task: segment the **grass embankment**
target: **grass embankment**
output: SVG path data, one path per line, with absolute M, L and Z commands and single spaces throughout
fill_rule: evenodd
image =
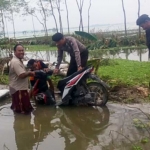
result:
M 100 66 L 98 70 L 98 76 L 109 84 L 112 88 L 117 86 L 128 87 L 142 86 L 143 87 L 149 88 L 150 76 L 150 62 L 143 62 L 127 60 L 119 59 L 104 59 L 100 64 Z M 0 78 L 0 83 L 6 84 L 8 83 L 7 78 L 8 80 L 7 75 L 1 75 Z
M 98 75 L 103 79 L 109 83 L 110 85 L 115 86 L 123 86 L 121 85 L 128 86 L 142 86 L 147 87 L 149 86 L 150 78 L 150 62 L 143 62 L 127 60 L 119 59 L 107 60 L 107 59 L 103 61 L 102 60 L 100 67 L 98 71 Z
M 108 84 L 110 87 L 110 100 L 122 102 L 128 102 L 126 103 L 133 102 L 142 102 L 149 101 L 149 92 L 150 72 L 150 62 L 141 62 L 128 60 L 116 59 L 103 59 L 105 60 L 101 61 L 100 66 L 98 70 L 98 76 L 103 80 L 108 83 Z M 0 76 L 0 83 L 3 84 L 8 84 L 8 76 Z M 58 78 L 54 76 L 55 77 L 52 77 L 53 82 L 56 84 L 60 78 Z
M 105 81 L 109 84 L 111 88 L 110 91 L 111 95 L 110 99 L 119 101 L 128 102 L 141 102 L 141 100 L 149 100 L 149 92 L 150 72 L 150 62 L 142 62 L 126 60 L 114 59 L 116 60 L 105 60 L 101 62 L 101 65 L 98 71 L 98 75 Z

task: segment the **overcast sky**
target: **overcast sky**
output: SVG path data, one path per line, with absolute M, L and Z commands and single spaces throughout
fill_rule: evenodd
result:
M 92 3 L 90 11 L 90 25 L 101 24 L 99 25 L 108 24 L 112 24 L 123 23 L 123 16 L 122 5 L 121 0 L 92 0 Z M 138 0 L 124 0 L 125 7 L 126 11 L 127 21 L 129 23 L 133 23 L 135 22 L 137 18 Z M 78 27 L 79 23 L 79 12 L 77 7 L 76 0 L 67 0 L 69 12 L 70 27 Z M 33 30 L 32 21 L 32 20 L 31 16 L 23 17 L 17 17 L 16 15 L 15 20 L 16 31 L 24 31 Z M 141 14 L 145 13 L 150 15 L 150 0 L 141 0 Z M 88 22 L 87 20 L 88 16 L 87 14 L 89 5 L 89 0 L 84 0 L 83 15 L 83 22 L 84 26 L 87 26 Z M 66 13 L 64 4 L 62 4 L 62 9 L 63 11 L 61 12 L 62 16 L 63 26 L 64 28 L 67 27 Z M 49 29 L 56 27 L 55 26 L 54 21 L 52 16 L 48 19 L 47 25 Z M 43 29 L 40 23 L 34 18 L 35 24 L 35 29 L 37 30 L 41 30 Z M 12 24 L 9 22 L 7 22 L 8 30 L 12 32 Z M 32 2 L 31 5 L 32 7 L 34 4 L 34 0 L 29 0 Z M 58 19 L 58 15 L 57 15 L 57 19 Z M 56 14 L 58 13 L 55 11 Z

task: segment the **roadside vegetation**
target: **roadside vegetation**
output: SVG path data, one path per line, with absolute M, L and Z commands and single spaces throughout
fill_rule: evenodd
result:
M 132 86 L 140 86 L 149 87 L 150 77 L 150 71 L 149 73 L 150 63 L 148 62 L 143 62 L 127 60 L 119 59 L 104 59 L 101 63 L 98 71 L 98 75 L 104 80 L 108 82 L 112 87 L 117 86 L 127 86 L 125 87 Z

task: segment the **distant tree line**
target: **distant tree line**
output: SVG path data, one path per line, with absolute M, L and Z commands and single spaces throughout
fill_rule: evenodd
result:
M 12 22 L 13 33 L 13 37 L 16 38 L 16 29 L 15 24 L 16 26 L 15 17 L 16 15 L 23 16 L 31 16 L 32 18 L 32 23 L 34 34 L 35 37 L 35 18 L 42 25 L 45 36 L 48 36 L 49 26 L 47 22 L 49 17 L 53 16 L 53 20 L 55 24 L 55 28 L 52 29 L 56 31 L 56 32 L 60 32 L 63 33 L 63 19 L 61 13 L 61 11 L 66 11 L 67 25 L 67 32 L 70 33 L 70 25 L 68 5 L 68 1 L 74 1 L 72 0 L 35 0 L 35 2 L 36 6 L 32 6 L 28 1 L 24 0 L 0 0 L 0 36 L 3 38 L 8 37 L 8 28 L 7 26 L 8 22 Z M 79 23 L 79 31 L 84 31 L 83 17 L 82 15 L 84 4 L 84 3 L 88 1 L 89 5 L 88 10 L 87 8 L 88 26 L 88 32 L 90 32 L 90 10 L 92 6 L 92 2 L 94 2 L 94 0 L 73 0 L 76 1 L 76 6 L 78 9 L 79 14 L 80 18 Z M 126 12 L 124 4 L 124 0 L 119 0 L 122 2 L 122 6 L 124 17 L 125 36 L 127 36 L 127 31 L 126 16 Z M 140 0 L 137 0 L 138 6 L 138 17 L 140 14 Z M 65 5 L 65 10 L 62 10 L 62 5 Z M 58 17 L 59 19 L 57 21 L 56 16 L 57 16 L 56 11 L 58 12 Z M 139 36 L 140 34 L 140 27 L 139 29 Z

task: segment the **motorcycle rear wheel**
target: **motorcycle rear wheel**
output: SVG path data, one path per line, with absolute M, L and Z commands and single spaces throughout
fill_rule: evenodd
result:
M 97 95 L 95 95 L 95 99 L 92 99 L 94 100 L 90 103 L 89 104 L 89 105 L 96 106 L 105 106 L 108 100 L 108 96 L 109 96 L 107 89 L 101 84 L 97 82 L 90 82 L 88 83 L 87 84 L 87 85 L 89 92 L 93 92 Z

